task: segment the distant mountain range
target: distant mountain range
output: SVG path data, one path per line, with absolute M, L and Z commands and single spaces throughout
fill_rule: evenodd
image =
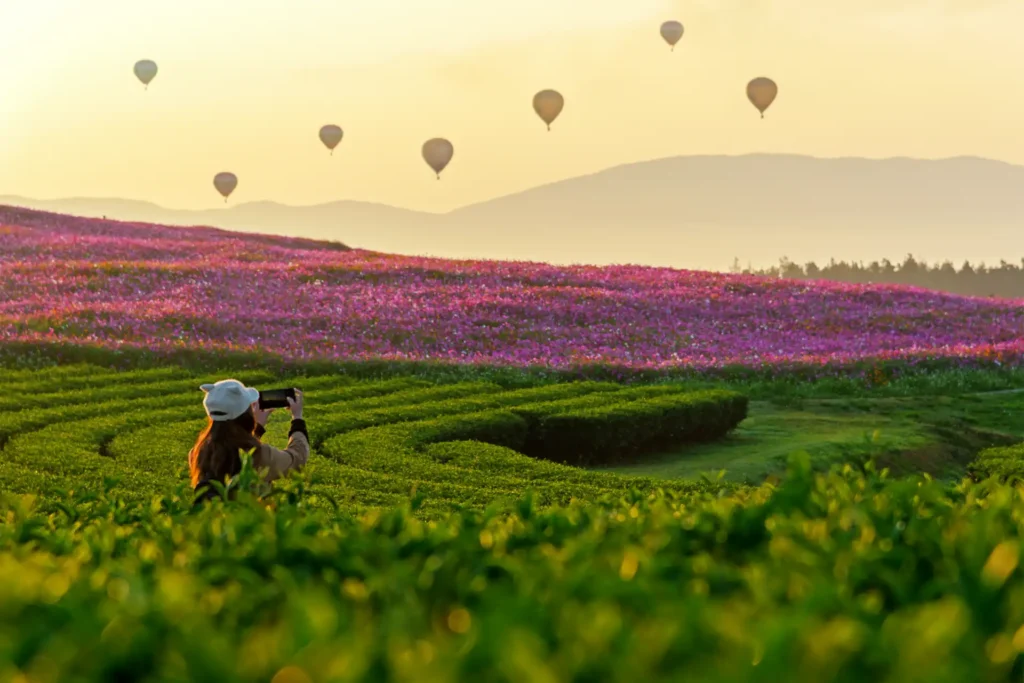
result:
M 784 255 L 794 261 L 901 259 L 907 252 L 928 260 L 1015 261 L 1024 256 L 1024 167 L 967 156 L 942 160 L 831 158 L 759 154 L 741 156 L 684 156 L 625 165 L 438 214 L 407 210 L 379 204 L 349 201 L 297 207 L 270 202 L 251 202 L 214 210 L 192 211 L 167 209 L 145 202 L 115 199 L 38 200 L 0 195 L 0 203 L 71 214 L 175 225 L 208 225 L 230 229 L 334 240 L 358 247 L 394 253 L 546 261 L 554 263 L 627 263 L 724 270 L 738 257 L 742 264 L 771 265 Z

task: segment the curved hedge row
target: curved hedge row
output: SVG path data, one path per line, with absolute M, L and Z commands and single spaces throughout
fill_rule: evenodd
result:
M 299 386 L 305 390 L 313 453 L 308 469 L 312 490 L 326 500 L 355 509 L 401 504 L 415 487 L 427 512 L 440 513 L 461 506 L 485 507 L 498 498 L 515 498 L 530 488 L 546 503 L 622 492 L 634 487 L 652 490 L 664 484 L 677 490 L 700 488 L 699 484 L 661 482 L 567 467 L 611 462 L 725 434 L 746 416 L 747 398 L 727 391 L 691 391 L 679 384 L 633 387 L 601 382 L 575 382 L 509 390 L 489 381 L 436 384 L 415 377 L 365 382 L 331 375 L 281 378 L 263 370 L 235 374 L 239 380 L 259 386 Z M 164 369 L 114 373 L 86 366 L 40 371 L 34 384 L 28 371 L 0 371 L 0 381 L 21 390 L 0 398 L 0 488 L 17 493 L 43 492 L 56 501 L 71 491 L 100 490 L 108 479 L 117 479 L 125 496 L 141 500 L 169 493 L 186 482 L 186 453 L 205 422 L 198 385 L 217 378 Z M 268 440 L 281 444 L 287 439 L 288 417 L 279 410 L 268 427 Z
M 191 495 L 168 495 L 183 479 L 184 452 L 204 422 L 194 379 L 136 372 L 109 382 L 111 377 L 85 370 L 47 375 L 27 406 L 0 411 L 0 493 L 78 488 L 65 498 L 0 495 L 0 681 L 216 680 L 221 681 L 678 681 L 976 681 L 1019 680 L 1024 673 L 1024 498 L 998 482 L 959 486 L 916 477 L 894 482 L 872 472 L 812 472 L 809 458 L 793 458 L 781 484 L 724 491 L 719 486 L 673 485 L 597 472 L 523 454 L 547 449 L 562 459 L 599 452 L 625 458 L 671 441 L 711 438 L 743 417 L 747 400 L 729 392 L 689 392 L 682 386 L 631 389 L 583 382 L 510 392 L 486 383 L 431 385 L 421 381 L 355 382 L 329 376 L 284 380 L 251 373 L 246 381 L 306 387 L 318 450 L 309 468 L 313 496 L 214 504 L 191 509 Z M 1024 445 L 983 452 L 976 470 L 1011 478 L 1024 457 Z M 363 516 L 311 509 L 329 497 L 347 513 L 382 506 L 397 508 Z M 440 522 L 413 518 L 413 509 L 429 515 L 473 506 Z M 270 438 L 280 443 L 289 425 L 282 418 L 271 423 Z M 537 504 L 568 503 L 573 497 L 599 503 L 542 509 Z M 287 496 L 306 483 L 293 480 L 278 489 Z M 182 378 L 185 391 L 160 394 Z M 613 447 L 632 433 L 631 451 Z M 0 385 L 16 380 L 0 371 Z
M 1013 483 L 1024 481 L 1024 443 L 1014 445 L 989 448 L 980 452 L 977 457 L 968 467 L 968 471 L 972 478 L 979 480 L 994 477 L 1004 482 Z

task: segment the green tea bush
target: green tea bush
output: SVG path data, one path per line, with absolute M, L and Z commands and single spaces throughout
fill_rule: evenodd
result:
M 779 485 L 732 491 L 666 492 L 626 490 L 567 506 L 541 507 L 531 494 L 427 521 L 418 517 L 426 497 L 419 490 L 400 507 L 361 514 L 319 508 L 304 478 L 281 482 L 278 495 L 260 502 L 242 492 L 237 501 L 191 508 L 187 489 L 136 501 L 114 484 L 70 496 L 49 512 L 32 496 L 6 496 L 0 506 L 0 681 L 83 682 L 120 680 L 260 682 L 651 681 L 955 683 L 1018 680 L 1024 673 L 1024 574 L 1021 569 L 1024 498 L 998 483 L 949 485 L 919 477 L 898 481 L 850 470 L 816 474 L 798 457 Z M 485 470 L 512 455 L 495 446 L 443 443 L 425 447 L 439 460 L 476 462 Z
M 628 387 L 612 383 L 578 382 L 513 389 L 485 381 L 435 383 L 413 378 L 365 381 L 333 373 L 282 376 L 264 371 L 226 373 L 263 387 L 302 386 L 315 445 L 308 467 L 259 501 L 247 493 L 256 478 L 248 467 L 233 483 L 239 499 L 192 508 L 184 459 L 204 421 L 198 384 L 220 378 L 173 369 L 130 372 L 77 367 L 0 371 L 0 380 L 19 387 L 36 386 L 35 398 L 0 409 L 0 681 L 36 682 L 147 681 L 510 681 L 947 682 L 1020 680 L 1024 675 L 1024 574 L 1021 570 L 1024 498 L 1012 484 L 1024 470 L 1024 446 L 986 450 L 970 468 L 976 480 L 956 485 L 919 476 L 896 481 L 869 468 L 813 473 L 806 458 L 794 458 L 780 484 L 751 487 L 630 477 L 561 464 L 615 461 L 724 434 L 747 416 L 746 396 L 680 384 Z M 265 438 L 283 444 L 289 421 L 279 410 Z
M 263 369 L 223 373 L 262 387 L 299 386 L 306 392 L 308 417 L 314 450 L 308 468 L 313 499 L 327 508 L 337 504 L 353 511 L 400 504 L 415 487 L 424 498 L 417 514 L 434 518 L 463 507 L 482 509 L 496 500 L 514 499 L 530 488 L 542 504 L 566 503 L 575 498 L 588 499 L 637 487 L 650 491 L 659 485 L 657 481 L 581 470 L 523 456 L 544 415 L 642 402 L 648 399 L 688 395 L 685 384 L 631 387 L 605 382 L 575 382 L 509 390 L 487 381 L 435 384 L 412 377 L 364 381 L 336 374 L 303 374 L 280 378 Z M 124 498 L 140 502 L 166 493 L 186 479 L 186 455 L 205 422 L 198 385 L 221 378 L 217 375 L 192 374 L 176 368 L 117 372 L 113 382 L 110 373 L 81 366 L 74 369 L 39 371 L 46 381 L 80 380 L 22 399 L 14 395 L 0 414 L 0 490 L 16 493 L 44 493 L 41 505 L 51 510 L 66 497 L 100 489 L 109 481 L 116 481 Z M 469 457 L 444 461 L 426 451 L 445 442 L 473 443 L 487 452 L 487 469 L 474 468 Z M 284 445 L 288 427 L 286 411 L 279 411 L 268 425 L 267 440 Z M 510 462 L 502 469 L 494 446 L 504 446 Z M 702 484 L 682 482 L 669 485 L 676 490 L 693 490 Z M 28 383 L 30 373 L 10 370 L 8 376 Z M 658 434 L 667 439 L 669 421 L 665 420 Z M 679 444 L 690 438 L 678 429 Z
M 0 371 L 0 384 L 6 392 L 5 400 L 27 394 L 52 394 L 87 389 L 99 389 L 115 385 L 132 384 L 137 385 L 150 382 L 165 381 L 190 377 L 188 372 L 179 368 L 165 368 L 148 371 L 144 373 L 126 373 L 83 366 L 79 371 L 62 373 L 37 371 L 7 372 Z M 4 405 L 18 407 L 17 402 L 8 402 Z
M 719 438 L 737 426 L 747 416 L 747 397 L 728 391 L 703 391 L 645 399 L 596 407 L 572 409 L 537 415 L 535 430 L 524 449 L 527 454 L 570 464 L 584 466 L 619 461 L 679 444 Z
M 104 384 L 100 386 L 66 391 L 43 392 L 27 391 L 8 393 L 0 397 L 0 411 L 16 411 L 37 408 L 47 408 L 60 405 L 103 402 L 107 400 L 128 400 L 164 397 L 189 392 L 201 398 L 196 378 L 189 377 L 180 379 L 151 381 L 146 378 L 139 382 L 124 381 Z M 248 383 L 260 383 L 270 380 L 271 374 L 264 372 L 239 373 L 238 380 Z
M 119 374 L 115 369 L 84 363 L 72 364 L 53 365 L 36 368 L 18 368 L 0 365 L 0 383 L 6 385 L 20 383 L 30 384 L 35 383 L 86 382 Z M 184 375 L 188 372 L 179 366 L 140 371 L 161 375 L 165 378 Z
M 976 479 L 982 479 L 993 477 L 1005 482 L 1014 483 L 1024 481 L 1024 444 L 990 448 L 980 452 L 975 461 L 970 464 L 968 468 L 970 474 Z
M 431 419 L 443 415 L 466 414 L 537 402 L 550 402 L 582 397 L 591 398 L 590 394 L 597 394 L 596 398 L 601 401 L 605 391 L 632 397 L 634 390 L 625 390 L 616 384 L 580 382 L 546 386 L 510 391 L 500 391 L 499 385 L 472 383 L 480 389 L 464 397 L 445 396 L 428 402 L 410 401 L 402 404 L 373 407 L 363 411 L 327 414 L 311 427 L 310 437 L 315 444 L 321 444 L 330 435 L 385 424 Z M 669 391 L 680 391 L 673 387 Z

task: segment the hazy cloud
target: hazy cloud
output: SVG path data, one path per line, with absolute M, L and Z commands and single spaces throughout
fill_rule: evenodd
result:
M 794 11 L 817 14 L 880 13 L 886 14 L 925 10 L 938 14 L 955 12 L 960 13 L 986 12 L 996 8 L 1011 9 L 1019 5 L 1018 0 L 897 0 L 824 0 L 818 3 L 805 0 L 667 0 L 666 7 L 681 13 L 695 9 L 701 12 L 744 10 L 776 14 L 783 13 L 793 16 Z

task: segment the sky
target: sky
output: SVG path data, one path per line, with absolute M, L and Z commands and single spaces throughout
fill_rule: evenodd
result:
M 38 198 L 111 197 L 146 200 L 171 208 L 208 208 L 223 205 L 211 182 L 216 172 L 233 171 L 240 179 L 231 203 L 270 200 L 296 205 L 358 199 L 439 212 L 612 166 L 674 155 L 774 152 L 835 156 L 938 158 L 968 154 L 1024 164 L 1024 43 L 1018 35 L 1024 16 L 1022 0 L 380 0 L 14 0 L 0 3 L 0 194 Z M 454 142 L 455 156 L 439 183 L 420 156 L 422 142 L 442 136 Z M 549 134 L 530 106 L 533 94 L 548 87 L 563 92 L 566 107 Z M 769 76 L 779 84 L 779 96 L 762 121 L 745 96 L 745 84 L 756 76 Z M 657 30 L 668 18 L 683 22 L 686 34 L 672 53 Z M 331 157 L 316 133 L 327 122 L 340 125 L 346 136 Z M 138 59 L 154 59 L 161 70 L 147 91 L 131 72 Z

